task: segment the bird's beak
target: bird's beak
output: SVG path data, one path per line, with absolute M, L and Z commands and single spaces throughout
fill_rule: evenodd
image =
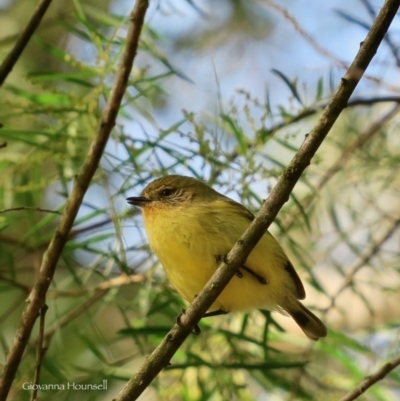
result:
M 147 198 L 143 196 L 139 196 L 141 197 L 130 197 L 126 199 L 129 204 L 134 205 L 140 207 L 146 206 L 148 204 L 152 202 L 152 199 Z

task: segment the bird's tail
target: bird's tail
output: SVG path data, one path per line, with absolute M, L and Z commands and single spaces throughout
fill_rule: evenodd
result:
M 327 334 L 327 328 L 318 317 L 317 317 L 300 302 L 296 300 L 296 304 L 291 306 L 290 308 L 285 308 L 287 312 L 295 321 L 307 336 L 309 338 L 315 341 L 322 337 L 325 337 Z

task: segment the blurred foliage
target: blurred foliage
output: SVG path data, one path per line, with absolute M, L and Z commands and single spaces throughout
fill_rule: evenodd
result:
M 39 391 L 39 400 L 100 400 L 112 398 L 166 334 L 184 303 L 171 289 L 147 244 L 139 212 L 125 205 L 125 197 L 137 195 L 151 179 L 167 173 L 185 174 L 204 179 L 256 213 L 285 165 L 295 153 L 331 93 L 332 73 L 317 77 L 305 87 L 278 66 L 273 66 L 273 79 L 280 80 L 288 99 L 281 104 L 267 88 L 263 100 L 256 97 L 242 84 L 231 101 L 218 100 L 217 112 L 192 113 L 189 105 L 173 123 L 161 122 L 164 109 L 172 93 L 170 83 L 191 82 L 191 74 L 166 51 L 167 37 L 149 22 L 143 32 L 140 48 L 118 121 L 100 167 L 86 196 L 48 294 L 46 322 L 46 350 L 40 383 L 64 385 L 64 389 Z M 399 153 L 397 106 L 372 102 L 367 105 L 349 108 L 340 119 L 270 230 L 276 234 L 307 285 L 308 301 L 329 325 L 329 336 L 313 345 L 285 318 L 263 311 L 202 320 L 202 335 L 190 337 L 142 399 L 179 400 L 334 400 L 398 352 L 400 268 Z M 0 143 L 8 142 L 0 151 L 0 224 L 0 360 L 3 364 L 48 242 L 52 236 L 59 214 L 36 210 L 42 208 L 62 212 L 74 178 L 88 150 L 109 93 L 122 48 L 127 17 L 109 11 L 110 4 L 75 0 L 62 7 L 55 6 L 3 88 L 0 100 Z M 224 40 L 219 43 L 219 52 L 238 41 L 265 40 L 269 33 L 272 11 L 259 2 L 226 1 L 222 12 Z M 22 389 L 23 383 L 32 383 L 34 375 L 36 329 L 18 372 L 10 399 L 29 400 L 30 392 Z M 395 400 L 399 391 L 400 375 L 395 372 L 369 390 L 364 400 Z M 14 2 L 0 17 L 19 24 L 35 2 Z M 209 43 L 205 32 L 192 30 L 191 34 L 170 43 L 177 52 L 183 41 Z M 67 384 L 99 384 L 107 379 L 108 391 L 73 391 Z M 210 12 L 198 2 L 194 11 L 205 25 Z M 13 40 L 0 39 L 1 55 L 6 54 Z M 382 94 L 390 86 L 378 81 L 374 92 Z M 213 37 L 217 28 L 210 23 L 208 34 Z M 152 13 L 165 11 L 163 2 Z M 193 7 L 190 2 L 182 2 L 182 7 Z M 360 22 L 346 18 L 349 25 Z M 394 57 L 391 68 L 397 72 Z
M 257 1 L 251 0 L 230 0 L 219 2 L 218 6 L 219 12 L 217 13 L 212 12 L 213 3 L 208 1 L 201 3 L 187 1 L 199 14 L 202 18 L 196 26 L 182 31 L 182 34 L 175 39 L 175 48 L 181 50 L 187 50 L 194 49 L 198 52 L 202 52 L 226 46 L 246 46 L 251 41 L 261 41 L 266 39 L 270 34 L 273 28 L 273 19 L 269 10 Z M 206 12 L 203 9 L 205 5 L 210 10 Z

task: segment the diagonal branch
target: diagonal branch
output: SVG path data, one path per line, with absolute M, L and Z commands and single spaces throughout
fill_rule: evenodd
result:
M 63 327 L 67 326 L 69 323 L 83 314 L 98 301 L 104 297 L 111 289 L 125 285 L 142 282 L 144 277 L 141 273 L 129 276 L 123 275 L 102 283 L 94 289 L 93 294 L 77 307 L 69 312 L 50 327 L 43 333 L 43 341 L 49 342 L 52 336 Z M 80 295 L 80 292 L 76 292 L 75 295 Z
M 315 191 L 311 194 L 302 200 L 302 205 L 305 210 L 311 205 L 315 197 L 315 194 L 319 193 L 328 182 L 339 172 L 344 165 L 355 152 L 363 148 L 363 146 L 372 140 L 388 122 L 400 112 L 400 104 L 397 104 L 388 112 L 375 121 L 352 142 L 345 147 L 340 155 L 332 165 L 327 170 L 315 186 Z M 298 217 L 297 213 L 292 213 L 289 218 L 285 222 L 284 226 L 286 231 L 297 221 Z
M 127 84 L 137 50 L 146 11 L 148 7 L 148 0 L 137 0 L 130 17 L 130 25 L 127 35 L 126 44 L 113 86 L 95 136 L 82 167 L 75 180 L 73 188 L 69 196 L 62 216 L 51 241 L 43 257 L 39 275 L 28 298 L 26 307 L 23 314 L 21 323 L 16 333 L 5 363 L 0 383 L 0 401 L 5 401 L 26 347 L 33 327 L 38 317 L 39 311 L 45 302 L 46 294 L 53 277 L 59 259 L 65 245 L 68 240 L 70 231 L 82 202 L 83 198 L 96 171 L 111 131 L 115 124 L 116 119 Z
M 295 30 L 315 51 L 324 56 L 332 60 L 337 65 L 344 69 L 348 69 L 348 63 L 344 61 L 339 59 L 335 56 L 329 51 L 321 46 L 300 24 L 293 15 L 290 14 L 285 7 L 283 7 L 279 4 L 273 0 L 262 0 L 267 4 L 279 14 L 292 25 Z M 390 86 L 381 81 L 381 79 L 374 76 L 366 75 L 364 78 L 376 83 L 378 83 L 398 92 L 398 88 L 391 85 Z
M 15 207 L 3 210 L 0 210 L 0 214 L 1 214 L 13 211 L 30 210 L 47 213 L 59 214 L 61 215 L 62 213 L 58 211 L 54 210 L 45 209 L 36 207 L 28 207 L 22 206 L 20 207 Z
M 395 232 L 399 229 L 400 225 L 400 218 L 396 218 L 392 223 L 386 232 L 376 241 L 372 241 L 372 245 L 368 251 L 361 258 L 351 269 L 349 273 L 346 276 L 341 286 L 331 298 L 330 304 L 324 309 L 324 313 L 328 312 L 335 304 L 337 299 L 344 290 L 348 288 L 351 283 L 354 282 L 354 278 L 361 269 L 368 264 L 373 257 L 381 250 L 382 246 L 386 241 L 392 237 Z
M 384 39 L 391 51 L 394 58 L 395 58 L 397 66 L 400 66 L 400 61 L 399 54 L 397 46 L 393 43 L 389 34 L 387 34 Z M 361 1 L 367 10 L 370 15 L 372 19 L 374 19 L 376 15 L 374 9 L 370 3 L 369 0 L 361 0 Z
M 321 179 L 316 186 L 316 190 L 321 190 L 328 182 L 342 167 L 346 163 L 350 157 L 356 150 L 360 149 L 374 136 L 379 132 L 383 125 L 395 116 L 400 112 L 400 104 L 396 104 L 391 110 L 384 115 L 377 121 L 372 124 L 368 129 L 359 135 L 357 139 L 347 146 L 337 159 L 327 171 Z
M 142 366 L 116 397 L 115 401 L 125 401 L 137 399 L 160 371 L 168 365 L 171 358 L 234 275 L 238 267 L 244 263 L 251 251 L 273 221 L 282 206 L 288 199 L 296 183 L 316 152 L 343 109 L 376 52 L 388 29 L 400 5 L 399 0 L 386 0 L 353 62 L 320 117 L 312 131 L 308 134 L 299 150 L 283 173 L 274 189 L 249 227 L 228 254 L 226 263 L 222 263 L 214 275 L 181 317 L 179 325 L 175 324 L 160 344 L 146 360 Z
M 0 67 L 0 86 L 3 84 L 8 75 L 12 70 L 32 36 L 35 31 L 38 27 L 52 0 L 41 0 L 34 12 L 32 16 L 27 25 L 19 37 L 12 50 L 3 61 Z
M 305 109 L 299 112 L 299 114 L 293 116 L 288 119 L 286 117 L 285 121 L 277 123 L 268 129 L 268 133 L 272 134 L 281 129 L 298 122 L 311 116 L 317 113 L 325 108 L 327 104 L 322 104 L 320 105 Z M 384 96 L 382 97 L 360 98 L 354 98 L 347 103 L 347 108 L 359 106 L 370 106 L 381 103 L 393 102 L 400 105 L 400 96 Z
M 400 355 L 398 357 L 389 362 L 382 366 L 379 370 L 372 374 L 365 377 L 363 381 L 353 390 L 339 400 L 340 401 L 352 401 L 356 399 L 375 383 L 384 378 L 394 369 L 400 365 Z

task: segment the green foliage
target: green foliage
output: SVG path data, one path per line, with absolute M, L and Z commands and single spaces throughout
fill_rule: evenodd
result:
M 174 94 L 168 83 L 195 82 L 183 65 L 176 65 L 164 43 L 170 40 L 148 24 L 142 35 L 140 50 L 110 143 L 80 210 L 49 293 L 45 335 L 46 351 L 39 383 L 99 383 L 107 379 L 107 392 L 52 390 L 38 392 L 42 401 L 56 398 L 61 401 L 111 399 L 168 332 L 184 303 L 173 291 L 148 246 L 139 212 L 125 205 L 125 198 L 139 194 L 144 185 L 154 178 L 169 173 L 187 174 L 203 179 L 256 212 L 312 126 L 313 120 L 332 89 L 331 76 L 317 76 L 308 84 L 314 94 L 310 103 L 300 82 L 275 67 L 272 71 L 288 92 L 288 101 L 278 102 L 270 89 L 262 101 L 245 89 L 238 90 L 231 102 L 219 102 L 216 113 L 196 113 L 187 108 L 174 120 L 161 118 Z M 202 335 L 190 337 L 154 383 L 148 394 L 159 400 L 233 400 L 276 399 L 321 400 L 332 399 L 353 388 L 362 378 L 388 360 L 398 347 L 397 328 L 398 313 L 390 309 L 398 304 L 399 276 L 399 156 L 397 118 L 388 126 L 384 122 L 368 137 L 366 132 L 382 113 L 380 105 L 369 105 L 367 109 L 349 108 L 284 207 L 272 229 L 306 283 L 310 300 L 330 328 L 328 338 L 309 348 L 307 340 L 283 317 L 263 311 L 202 320 Z M 0 151 L 0 228 L 0 359 L 3 364 L 18 325 L 26 297 L 32 287 L 45 250 L 54 233 L 59 214 L 42 212 L 37 207 L 62 212 L 74 179 L 88 151 L 110 91 L 121 52 L 127 19 L 76 0 L 70 18 L 59 22 L 62 33 L 57 43 L 45 36 L 34 39 L 41 55 L 52 62 L 46 67 L 29 57 L 21 59 L 24 70 L 4 85 L 0 102 L 0 142 L 8 142 Z M 14 383 L 13 397 L 22 401 L 30 398 L 29 392 L 21 389 L 23 383 L 34 381 L 36 327 Z M 388 380 L 370 390 L 365 400 L 394 400 L 391 390 L 399 387 L 400 377 L 395 371 Z M 234 11 L 227 23 L 236 20 L 241 7 L 249 14 L 251 7 L 242 2 L 232 2 Z M 352 325 L 353 314 L 366 316 Z M 342 12 L 347 21 L 361 23 Z M 385 307 L 387 293 L 394 300 Z

